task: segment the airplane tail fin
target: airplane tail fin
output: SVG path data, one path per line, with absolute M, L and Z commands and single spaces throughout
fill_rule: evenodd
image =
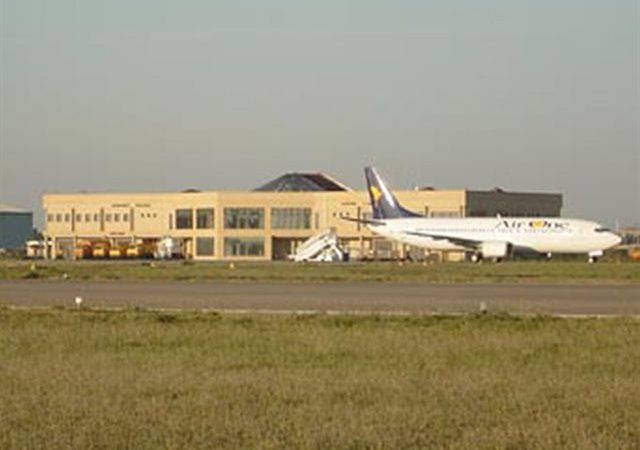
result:
M 365 176 L 373 212 L 373 219 L 390 219 L 416 217 L 421 216 L 408 210 L 401 206 L 394 195 L 388 188 L 385 183 L 378 174 L 375 168 L 371 167 L 365 167 Z

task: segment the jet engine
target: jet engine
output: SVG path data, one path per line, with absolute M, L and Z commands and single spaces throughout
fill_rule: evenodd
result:
M 507 256 L 510 250 L 510 243 L 503 241 L 486 241 L 481 243 L 480 252 L 483 258 L 503 258 Z

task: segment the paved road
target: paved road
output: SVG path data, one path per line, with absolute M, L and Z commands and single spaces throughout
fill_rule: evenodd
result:
M 515 313 L 573 314 L 580 315 L 640 315 L 640 285 L 602 285 L 472 284 L 438 285 L 363 283 L 232 283 L 210 282 L 146 282 L 116 281 L 55 281 L 26 280 L 22 281 L 0 281 L 0 304 L 19 306 L 73 305 L 75 296 L 83 297 L 83 305 L 98 307 L 137 306 L 147 308 L 167 308 L 278 311 L 346 311 L 446 313 L 478 311 L 481 302 L 485 303 L 489 311 L 503 311 Z

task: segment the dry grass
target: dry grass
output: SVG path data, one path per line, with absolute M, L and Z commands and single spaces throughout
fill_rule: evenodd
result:
M 0 448 L 96 449 L 100 448 L 341 449 L 479 449 L 640 449 L 640 322 L 633 319 L 573 320 L 495 316 L 472 317 L 230 316 L 196 313 L 167 314 L 141 311 L 115 312 L 57 310 L 23 311 L 0 309 Z
M 225 263 L 161 262 L 97 262 L 89 261 L 36 263 L 36 270 L 31 270 L 31 263 L 23 261 L 0 261 L 0 279 L 32 279 L 66 278 L 78 280 L 203 280 L 304 282 L 309 281 L 357 281 L 439 283 L 491 283 L 498 282 L 521 283 L 607 282 L 618 283 L 640 283 L 640 264 L 631 262 L 604 262 L 590 265 L 585 262 L 558 261 L 550 262 L 511 262 L 500 264 L 449 263 L 426 265 L 415 263 L 400 265 L 396 263 L 305 264 L 298 264 L 282 262 L 272 263 L 235 263 L 233 270 Z

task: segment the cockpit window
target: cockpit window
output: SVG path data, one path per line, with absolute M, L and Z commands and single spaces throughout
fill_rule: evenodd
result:
M 612 232 L 612 230 L 611 229 L 602 227 L 598 227 L 597 229 L 596 227 L 594 231 L 599 233 L 608 232 Z

